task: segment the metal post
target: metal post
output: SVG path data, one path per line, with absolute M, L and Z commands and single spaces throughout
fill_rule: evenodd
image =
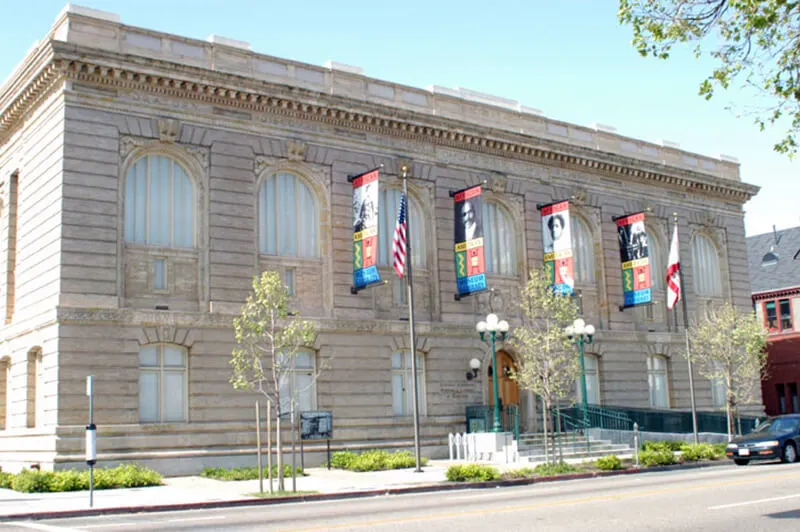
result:
M 406 216 L 406 229 L 407 233 L 406 244 L 406 255 L 405 274 L 407 278 L 411 358 L 412 381 L 413 385 L 412 401 L 414 434 L 415 462 L 416 466 L 415 472 L 422 472 L 421 465 L 419 410 L 417 363 L 414 311 L 414 305 L 412 275 L 412 265 L 413 261 L 412 248 L 412 236 L 411 220 L 408 196 L 408 174 L 409 170 L 407 166 L 402 166 L 403 193 L 407 203 Z
M 576 340 L 579 348 L 581 368 L 582 401 L 583 419 L 585 431 L 587 429 L 589 424 L 588 419 L 588 399 L 585 364 L 584 345 L 584 335 L 579 335 Z
M 89 398 L 89 423 L 86 427 L 86 461 L 90 468 L 89 475 L 89 508 L 93 507 L 94 476 L 93 473 L 96 462 L 96 427 L 93 421 L 93 376 L 87 376 L 87 389 L 86 393 Z
M 501 411 L 499 399 L 498 378 L 499 368 L 497 367 L 496 352 L 496 331 L 490 331 L 492 356 L 493 380 L 494 419 L 492 428 L 492 432 L 498 433 L 503 431 L 501 420 Z
M 639 425 L 635 421 L 633 426 L 634 432 L 634 448 L 635 466 L 639 468 Z
M 270 494 L 274 494 L 274 489 L 272 471 L 272 440 L 271 433 L 272 427 L 271 406 L 271 401 L 267 399 L 267 439 L 268 453 L 267 460 L 268 472 L 269 488 Z
M 257 448 L 258 471 L 259 489 L 259 493 L 263 493 L 263 476 L 262 457 L 261 446 L 260 403 L 258 400 L 255 404 L 256 422 Z
M 690 395 L 690 400 L 693 428 L 694 444 L 699 444 L 697 417 L 693 371 L 693 363 L 691 359 L 689 336 L 689 324 L 687 308 L 687 297 L 686 299 L 687 288 L 684 281 L 683 272 L 683 268 L 678 269 L 680 288 L 680 292 L 679 296 L 682 301 L 682 306 L 684 321 L 686 351 L 686 355 L 688 367 Z M 674 222 L 677 227 L 677 213 L 673 213 Z

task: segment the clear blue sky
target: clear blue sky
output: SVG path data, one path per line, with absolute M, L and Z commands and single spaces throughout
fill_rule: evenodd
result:
M 616 21 L 616 0 L 543 0 L 498 2 L 407 0 L 400 2 L 307 0 L 303 2 L 178 0 L 82 0 L 79 4 L 120 14 L 123 23 L 203 39 L 213 34 L 250 42 L 254 51 L 320 65 L 330 60 L 362 67 L 369 76 L 423 88 L 432 85 L 466 88 L 517 100 L 544 111 L 548 117 L 583 125 L 598 123 L 615 127 L 620 134 L 657 142 L 663 139 L 679 143 L 683 149 L 706 155 L 730 154 L 740 160 L 743 181 L 763 187 L 759 195 L 745 206 L 747 235 L 800 225 L 800 161 L 793 162 L 771 150 L 781 131 L 760 132 L 748 116 L 739 118 L 725 107 L 732 103 L 740 112 L 753 102 L 750 96 L 732 88 L 708 102 L 696 95 L 698 86 L 710 70 L 711 63 L 695 60 L 688 49 L 665 61 L 639 57 L 630 45 L 631 32 Z M 0 79 L 5 80 L 31 46 L 47 32 L 66 2 L 57 0 L 0 0 Z

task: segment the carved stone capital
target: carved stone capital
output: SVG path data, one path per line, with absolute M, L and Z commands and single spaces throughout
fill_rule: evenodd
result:
M 498 173 L 494 173 L 489 177 L 488 182 L 489 188 L 494 192 L 500 194 L 506 192 L 507 178 L 504 174 Z
M 204 170 L 207 170 L 209 166 L 209 149 L 205 147 L 195 146 L 187 146 L 186 149 L 187 153 L 194 157 L 197 160 Z
M 152 140 L 146 138 L 130 136 L 121 136 L 119 142 L 121 159 L 125 159 L 134 149 L 140 148 L 144 146 Z

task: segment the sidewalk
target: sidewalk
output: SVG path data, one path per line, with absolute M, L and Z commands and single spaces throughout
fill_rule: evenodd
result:
M 96 510 L 125 509 L 132 511 L 173 506 L 180 508 L 187 507 L 215 506 L 236 501 L 259 501 L 266 502 L 271 500 L 252 496 L 259 491 L 259 480 L 237 481 L 222 481 L 193 476 L 165 478 L 164 485 L 153 487 L 94 491 L 93 507 L 89 507 L 89 491 L 58 493 L 22 493 L 6 489 L 0 489 L 0 519 L 32 518 L 34 513 L 45 517 L 64 512 L 76 512 Z M 307 468 L 308 476 L 296 478 L 298 492 L 316 492 L 320 494 L 351 493 L 365 495 L 370 492 L 378 494 L 387 490 L 407 487 L 440 484 L 446 482 L 445 473 L 448 466 L 455 462 L 446 461 L 431 461 L 419 474 L 412 469 L 358 473 L 340 470 L 328 470 L 324 468 Z M 285 481 L 286 491 L 292 491 L 292 480 L 290 476 Z M 264 491 L 269 489 L 268 480 L 264 477 Z M 276 489 L 278 480 L 273 480 Z
M 274 504 L 283 501 L 288 502 L 285 497 L 261 498 L 252 495 L 258 491 L 258 480 L 238 481 L 222 481 L 193 476 L 166 478 L 163 486 L 94 491 L 93 507 L 89 507 L 89 491 L 60 493 L 20 493 L 12 490 L 0 489 L 0 522 L 18 519 L 40 519 L 111 513 L 129 513 L 222 507 L 236 505 Z M 446 482 L 445 473 L 449 466 L 460 462 L 444 460 L 433 460 L 418 473 L 411 469 L 356 473 L 342 470 L 328 470 L 324 468 L 308 468 L 306 476 L 296 478 L 298 492 L 316 492 L 316 495 L 297 493 L 300 500 L 378 496 L 393 492 L 425 490 L 473 489 L 499 485 L 517 485 L 557 479 L 542 477 L 528 480 L 465 484 Z M 668 466 L 639 470 L 630 470 L 602 473 L 603 476 L 692 467 L 704 467 L 727 464 L 728 460 L 694 465 Z M 597 472 L 557 477 L 561 480 L 593 477 Z M 490 464 L 502 470 L 519 468 L 519 464 Z M 285 479 L 286 492 L 292 490 L 292 477 Z M 264 484 L 265 492 L 270 488 L 265 477 Z

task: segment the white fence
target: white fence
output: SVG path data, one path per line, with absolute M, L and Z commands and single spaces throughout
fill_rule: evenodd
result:
M 479 461 L 502 462 L 508 463 L 517 462 L 519 459 L 517 442 L 509 433 L 507 442 L 502 446 L 502 450 L 494 449 L 490 450 L 479 442 L 480 437 L 480 433 L 450 433 L 448 436 L 449 460 Z

